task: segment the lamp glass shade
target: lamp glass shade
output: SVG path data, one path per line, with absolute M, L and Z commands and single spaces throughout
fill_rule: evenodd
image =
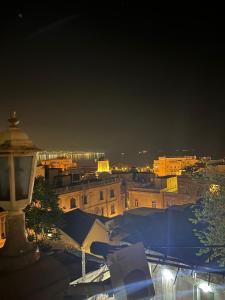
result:
M 10 201 L 10 194 L 9 177 L 9 170 L 8 157 L 0 157 L 0 201 Z
M 18 200 L 23 200 L 28 198 L 30 182 L 31 177 L 32 165 L 33 157 L 31 156 L 17 156 L 19 157 L 14 157 L 14 162 L 15 182 L 15 199 Z

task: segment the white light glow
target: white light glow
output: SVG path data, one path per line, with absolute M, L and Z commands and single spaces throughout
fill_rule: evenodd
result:
M 201 283 L 200 283 L 198 287 L 204 292 L 207 293 L 212 291 L 212 288 L 207 284 L 209 283 L 203 282 Z
M 163 269 L 162 272 L 163 277 L 167 280 L 173 280 L 174 278 L 173 274 L 170 270 L 166 269 Z

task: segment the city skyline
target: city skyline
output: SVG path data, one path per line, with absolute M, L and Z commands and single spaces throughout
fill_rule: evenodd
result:
M 223 119 L 224 103 L 224 21 L 211 9 L 192 12 L 191 7 L 176 14 L 172 7 L 166 8 L 145 10 L 139 5 L 133 6 L 127 1 L 119 1 L 112 5 L 85 7 L 79 4 L 72 7 L 62 8 L 56 5 L 52 8 L 43 9 L 42 5 L 30 6 L 15 6 L 3 12 L 0 57 L 2 73 L 0 95 L 1 99 L 0 128 L 5 128 L 5 120 L 11 110 L 16 110 L 19 118 L 24 122 L 20 125 L 32 135 L 34 140 L 43 150 L 65 150 L 102 151 L 108 153 L 130 153 L 131 159 L 136 159 L 137 152 L 147 149 L 149 153 L 176 153 L 176 149 L 195 149 L 196 153 L 224 158 L 225 138 L 224 140 L 225 124 Z

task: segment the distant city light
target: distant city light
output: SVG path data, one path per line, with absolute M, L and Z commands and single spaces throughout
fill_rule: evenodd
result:
M 211 292 L 212 290 L 212 289 L 209 285 L 209 284 L 205 282 L 201 282 L 203 283 L 200 283 L 198 287 L 205 293 Z
M 37 157 L 38 157 L 38 161 L 43 160 L 47 160 L 63 158 L 68 158 L 72 159 L 76 161 L 83 160 L 91 160 L 98 159 L 105 156 L 105 153 L 103 152 L 86 152 L 68 151 L 40 151 L 42 152 L 38 152 Z
M 141 154 L 145 154 L 149 152 L 146 150 L 142 150 L 137 153 Z
M 166 269 L 163 269 L 162 272 L 163 277 L 167 280 L 173 280 L 174 279 L 174 275 L 173 274 L 170 270 Z

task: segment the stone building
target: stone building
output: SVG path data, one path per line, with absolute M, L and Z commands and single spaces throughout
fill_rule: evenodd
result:
M 68 159 L 64 158 L 62 159 L 53 159 L 45 160 L 41 160 L 40 163 L 43 166 L 48 166 L 50 168 L 58 168 L 64 170 L 68 169 L 69 168 L 73 168 L 77 166 L 77 165 L 72 159 Z
M 188 194 L 193 197 L 198 197 L 198 198 L 202 197 L 209 188 L 209 186 L 210 184 L 208 179 L 204 177 L 199 177 L 199 178 L 191 176 L 187 176 L 183 175 L 185 176 L 179 176 L 178 179 L 178 192 L 182 194 Z
M 104 173 L 111 173 L 109 165 L 109 160 L 102 158 L 98 160 L 97 169 L 97 174 Z
M 196 200 L 196 198 L 191 196 L 187 194 L 182 194 L 175 192 L 168 192 L 160 190 L 157 190 L 149 188 L 136 187 L 134 188 L 130 188 L 128 192 L 128 209 L 139 208 L 137 207 L 159 208 L 166 208 L 175 205 L 181 205 L 189 203 L 194 203 Z
M 199 161 L 196 156 L 183 156 L 181 157 L 159 157 L 159 159 L 158 160 L 154 160 L 153 166 L 153 170 L 156 175 L 159 176 L 177 175 L 181 175 L 181 172 L 185 167 L 194 165 L 195 164 Z
M 66 212 L 78 208 L 86 212 L 107 217 L 113 217 L 122 214 L 124 206 L 122 202 L 121 191 L 121 186 L 120 179 L 116 178 L 109 178 L 102 180 L 96 180 L 92 182 L 81 182 L 76 185 L 67 186 L 63 187 L 55 188 L 55 192 L 59 195 L 59 206 Z

